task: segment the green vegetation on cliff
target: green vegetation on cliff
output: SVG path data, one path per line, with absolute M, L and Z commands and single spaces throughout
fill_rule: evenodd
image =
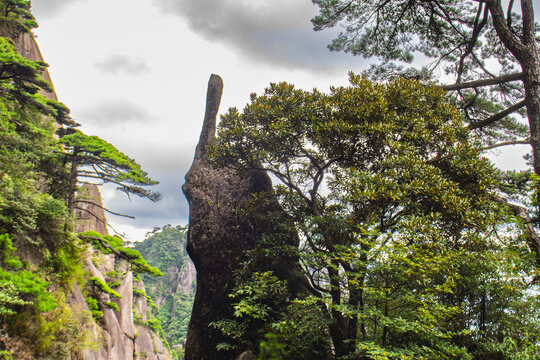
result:
M 157 316 L 166 335 L 167 340 L 174 350 L 175 346 L 181 345 L 187 334 L 187 329 L 191 313 L 195 289 L 195 275 L 194 268 L 186 252 L 187 228 L 179 226 L 174 227 L 167 225 L 162 228 L 156 228 L 149 234 L 145 241 L 135 244 L 135 249 L 153 266 L 157 267 L 164 275 L 158 278 L 145 275 L 142 276 L 147 293 L 159 308 L 159 315 Z
M 73 234 L 73 201 L 81 175 L 89 172 L 84 168 L 91 165 L 99 176 L 102 172 L 115 174 L 110 178 L 99 177 L 103 181 L 115 182 L 126 192 L 151 195 L 140 186 L 155 184 L 135 162 L 104 141 L 94 137 L 86 137 L 89 141 L 73 143 L 75 135 L 84 136 L 73 128 L 78 125 L 69 118 L 69 110 L 62 104 L 48 99 L 39 93 L 53 89 L 41 76 L 47 64 L 26 59 L 18 53 L 11 38 L 22 36 L 36 25 L 29 11 L 30 1 L 18 0 L 0 0 L 0 56 L 0 359 L 68 359 L 80 349 L 92 349 L 100 345 L 93 341 L 90 312 L 72 311 L 70 303 L 75 287 L 82 287 L 88 279 L 88 288 L 93 287 L 99 291 L 115 295 L 115 291 L 99 279 L 85 274 L 83 252 L 93 244 L 96 251 L 111 252 L 143 271 L 159 275 L 159 270 L 149 267 L 135 250 L 123 248 L 121 239 L 98 235 L 102 242 L 96 243 L 97 236 Z M 89 300 L 94 316 L 107 305 Z M 98 142 L 104 152 L 88 147 Z

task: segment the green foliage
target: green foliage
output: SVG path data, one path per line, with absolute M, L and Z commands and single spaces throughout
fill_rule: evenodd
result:
M 22 305 L 33 304 L 36 312 L 46 312 L 54 309 L 57 305 L 56 299 L 48 292 L 49 283 L 33 272 L 23 269 L 23 265 L 19 258 L 11 255 L 11 253 L 16 250 L 7 234 L 2 234 L 0 237 L 1 266 L 0 271 L 0 288 L 2 288 L 2 294 L 6 296 L 2 306 L 4 314 L 11 315 L 16 313 L 4 307 L 7 305 Z
M 456 108 L 447 103 L 441 90 L 410 80 L 395 80 L 379 85 L 351 73 L 351 87 L 332 87 L 329 94 L 299 90 L 286 83 L 273 84 L 260 96 L 254 95 L 242 112 L 232 108 L 222 118 L 217 141 L 208 147 L 210 156 L 215 165 L 266 170 L 279 181 L 275 191 L 283 208 L 294 221 L 301 238 L 302 259 L 307 277 L 326 304 L 319 335 L 323 338 L 328 334 L 338 356 L 376 356 L 440 359 L 484 356 L 481 343 L 500 344 L 505 335 L 518 340 L 521 327 L 515 322 L 531 299 L 526 295 L 539 289 L 532 280 L 535 273 L 531 255 L 506 209 L 495 203 L 498 173 L 480 153 L 479 144 L 464 125 Z M 236 317 L 249 314 L 255 322 L 267 315 L 266 303 L 256 298 L 255 293 L 246 293 L 247 297 L 236 304 Z M 274 332 L 260 351 L 281 353 L 295 348 L 276 346 L 289 343 L 284 333 Z M 243 328 L 235 321 L 213 325 L 243 340 L 253 336 L 246 321 Z M 294 334 L 295 324 L 310 323 L 309 313 L 291 323 L 273 320 Z M 538 321 L 532 321 L 529 333 L 538 335 Z M 526 317 L 537 319 L 533 306 Z M 298 348 L 309 348 L 308 343 L 297 342 Z
M 123 247 L 123 239 L 114 236 L 102 235 L 94 231 L 89 231 L 78 234 L 78 236 L 81 240 L 89 243 L 96 249 L 105 254 L 114 254 L 117 258 L 125 260 L 132 265 L 134 272 L 146 273 L 155 276 L 163 276 L 163 274 L 155 267 L 150 266 L 137 250 Z
M 85 297 L 85 300 L 88 306 L 93 318 L 94 318 L 96 322 L 100 320 L 103 316 L 103 312 L 99 310 L 99 305 L 98 300 L 93 297 L 87 296 L 89 297 Z
M 210 323 L 211 326 L 219 330 L 227 337 L 232 340 L 232 343 L 222 343 L 218 345 L 218 349 L 228 350 L 237 348 L 239 344 L 249 345 L 250 341 L 253 341 L 254 333 L 261 323 L 269 323 L 279 315 L 274 311 L 282 307 L 288 296 L 286 284 L 270 272 L 260 273 L 257 272 L 252 274 L 250 279 L 239 284 L 229 296 L 238 301 L 233 304 L 233 311 L 234 319 L 226 319 Z
M 331 358 L 331 354 L 327 352 L 330 348 L 330 342 L 328 337 L 327 328 L 328 324 L 325 320 L 324 314 L 321 310 L 321 300 L 311 297 L 304 299 L 295 299 L 291 301 L 280 320 L 271 324 L 270 331 L 265 336 L 265 340 L 260 342 L 259 349 L 259 359 L 318 359 L 326 359 Z
M 148 304 L 152 306 L 153 300 L 159 297 L 166 299 L 161 305 L 156 316 L 160 321 L 167 341 L 173 348 L 182 344 L 187 335 L 187 329 L 191 315 L 191 311 L 194 298 L 194 289 L 189 289 L 190 293 L 184 294 L 178 284 L 173 283 L 174 279 L 171 274 L 171 269 L 177 268 L 180 273 L 188 266 L 189 259 L 186 251 L 187 227 L 166 225 L 161 228 L 157 227 L 151 232 L 147 234 L 147 238 L 144 242 L 136 243 L 135 247 L 150 264 L 160 269 L 164 276 L 159 278 L 143 274 L 142 278 L 144 282 Z M 171 292 L 173 288 L 178 288 L 176 293 Z
M 0 317 L 3 317 L 7 315 L 12 315 L 16 314 L 16 311 L 12 309 L 14 308 L 30 304 L 32 303 L 26 301 L 21 298 L 18 290 L 14 283 L 10 282 L 4 282 L 0 284 Z
M 144 291 L 136 288 L 134 288 L 133 291 L 134 296 L 137 297 L 142 297 L 149 298 Z
M 104 305 L 116 311 L 120 311 L 120 310 L 117 304 L 113 302 L 105 302 Z
M 286 301 L 287 297 L 287 291 L 285 282 L 280 280 L 270 272 L 259 273 L 255 271 L 249 281 L 242 283 L 230 296 L 239 301 L 233 304 L 233 313 L 236 318 L 266 319 L 272 316 L 272 310 L 280 305 L 274 303 L 277 302 Z
M 35 243 L 41 237 L 51 237 L 56 232 L 61 231 L 63 222 L 66 216 L 66 207 L 58 197 L 63 195 L 60 186 L 65 183 L 66 177 L 55 155 L 60 148 L 55 142 L 53 137 L 54 129 L 50 121 L 34 108 L 27 106 L 22 110 L 15 110 L 16 106 L 12 103 L 1 98 L 0 103 L 0 140 L 3 145 L 0 149 L 0 231 L 11 234 L 16 241 L 24 240 Z
M 88 349 L 97 350 L 97 344 L 92 340 L 94 336 L 90 314 L 86 311 L 73 311 L 66 300 L 64 292 L 59 291 L 58 296 L 59 306 L 54 310 L 50 312 L 42 314 L 36 321 L 31 322 L 30 326 L 25 329 L 29 333 L 26 334 L 31 342 L 27 346 L 35 349 L 35 358 L 52 359 L 64 359 L 68 357 L 72 354 L 82 349 Z
M 344 51 L 356 55 L 378 59 L 365 74 L 375 80 L 403 77 L 435 82 L 440 81 L 441 74 L 445 74 L 444 81 L 467 84 L 456 91 L 450 91 L 449 96 L 462 111 L 464 117 L 481 136 L 481 140 L 489 145 L 501 142 L 510 142 L 530 136 L 529 128 L 518 118 L 524 115 L 519 106 L 510 110 L 515 116 L 500 116 L 496 119 L 490 117 L 518 103 L 531 88 L 525 88 L 519 77 L 514 76 L 513 82 L 503 78 L 510 74 L 516 75 L 528 68 L 538 66 L 523 55 L 536 53 L 533 44 L 539 28 L 534 28 L 533 0 L 524 1 L 520 7 L 513 1 L 508 2 L 508 9 L 503 10 L 500 2 L 492 3 L 454 0 L 441 2 L 396 0 L 391 2 L 380 0 L 367 1 L 355 0 L 313 0 L 320 13 L 311 20 L 316 31 L 340 26 L 342 30 L 329 46 L 331 51 Z M 486 79 L 494 79 L 493 86 L 482 82 Z M 528 121 L 538 122 L 534 117 Z M 527 32 L 523 27 L 531 27 Z M 426 58 L 434 61 L 425 62 Z M 514 13 L 521 11 L 521 15 Z
M 230 296 L 238 301 L 233 306 L 234 319 L 225 319 L 209 324 L 220 331 L 231 341 L 218 344 L 218 349 L 228 350 L 247 347 L 254 352 L 259 351 L 259 359 L 327 359 L 332 356 L 329 352 L 330 346 L 327 329 L 328 324 L 321 309 L 323 302 L 319 299 L 309 297 L 304 299 L 289 299 L 287 284 L 279 279 L 271 272 L 254 273 L 247 279 L 239 283 Z M 260 338 L 264 339 L 258 344 Z
M 7 35 L 13 36 L 22 32 L 28 32 L 33 28 L 38 27 L 33 16 L 30 12 L 31 0 L 2 0 L 0 3 L 0 25 L 2 36 Z
M 0 350 L 0 359 L 5 360 L 14 360 L 12 352 L 11 352 L 7 350 Z
M 107 294 L 117 298 L 121 298 L 121 295 L 117 292 L 109 287 L 105 282 L 98 277 L 90 277 L 89 281 L 92 288 L 96 290 Z

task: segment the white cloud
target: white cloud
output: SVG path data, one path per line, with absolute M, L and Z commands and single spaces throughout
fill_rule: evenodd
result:
M 148 113 L 147 110 L 129 101 L 121 99 L 115 100 L 105 100 L 94 106 L 79 111 L 80 118 L 76 120 L 84 125 L 88 123 L 93 125 L 97 125 L 109 127 L 124 124 L 128 124 L 148 122 L 154 122 L 155 117 Z

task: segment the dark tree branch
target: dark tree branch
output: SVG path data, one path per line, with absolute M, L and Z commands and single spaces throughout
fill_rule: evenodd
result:
M 522 80 L 523 78 L 523 73 L 514 73 L 510 74 L 499 76 L 501 77 L 487 79 L 483 79 L 462 83 L 458 83 L 447 85 L 443 85 L 440 87 L 444 90 L 449 91 L 465 89 L 470 88 L 475 88 L 479 87 L 496 85 L 508 82 Z
M 75 208 L 76 210 L 83 211 L 88 213 L 106 226 L 112 229 L 113 232 L 123 238 L 125 237 L 125 234 L 121 233 L 120 233 L 111 225 L 102 219 L 101 219 L 91 212 L 89 210 L 81 208 Z
M 477 42 L 482 29 L 486 25 L 489 14 L 487 6 L 484 8 L 484 4 L 480 3 L 478 7 L 478 11 L 475 20 L 473 31 L 470 39 L 468 43 L 465 51 L 460 58 L 459 65 L 457 72 L 458 77 L 457 78 L 456 83 L 460 83 L 464 68 L 465 59 L 471 54 L 472 54 Z M 480 17 L 483 19 L 480 22 Z
M 500 39 L 504 45 L 516 58 L 519 62 L 523 62 L 526 59 L 529 52 L 527 46 L 520 41 L 516 37 L 508 26 L 506 21 L 500 0 L 483 0 L 487 5 L 490 11 L 493 21 L 494 27 Z
M 492 145 L 487 146 L 482 148 L 481 150 L 484 151 L 494 149 L 500 147 L 512 145 L 527 144 L 531 144 L 531 142 L 530 138 L 526 138 L 528 139 L 518 140 L 508 141 L 499 143 Z
M 470 130 L 478 129 L 492 124 L 499 120 L 500 120 L 509 115 L 522 108 L 526 106 L 526 102 L 527 101 L 523 100 L 501 112 L 494 115 L 486 119 L 467 125 Z
M 73 203 L 84 203 L 91 204 L 111 214 L 119 216 L 128 218 L 135 219 L 135 217 L 129 215 L 118 213 L 111 211 L 104 207 L 91 201 L 83 200 L 77 200 Z M 82 210 L 81 208 L 77 208 L 77 209 Z
M 514 0 L 510 0 L 507 9 L 507 24 L 508 28 L 512 29 L 512 9 L 514 4 Z

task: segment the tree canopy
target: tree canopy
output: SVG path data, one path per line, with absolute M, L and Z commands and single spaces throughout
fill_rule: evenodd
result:
M 72 171 L 70 197 L 69 203 L 71 208 L 76 207 L 74 198 L 75 192 L 75 186 L 78 182 L 88 180 L 98 181 L 102 184 L 111 183 L 118 185 L 117 189 L 129 195 L 132 194 L 150 199 L 154 201 L 160 200 L 160 194 L 149 190 L 145 187 L 157 184 L 158 182 L 151 179 L 145 171 L 135 161 L 116 149 L 113 145 L 96 136 L 88 136 L 78 130 L 73 130 L 72 132 L 60 138 L 60 143 L 65 145 L 64 152 L 66 161 L 71 163 Z
M 460 109 L 469 129 L 478 134 L 486 150 L 501 146 L 519 144 L 531 144 L 531 156 L 526 156 L 536 177 L 540 171 L 540 64 L 538 49 L 538 27 L 534 21 L 533 0 L 507 1 L 505 9 L 501 0 L 465 1 L 412 1 L 312 0 L 319 9 L 319 14 L 311 20 L 316 31 L 341 25 L 342 30 L 329 46 L 330 50 L 347 52 L 378 60 L 365 74 L 374 79 L 386 79 L 397 76 L 420 79 L 433 83 L 449 82 L 440 86 L 448 92 L 449 99 Z M 540 193 L 534 189 L 538 184 L 531 176 L 527 185 L 532 190 L 519 200 L 511 194 L 501 194 L 499 201 L 507 201 L 514 212 L 530 225 L 528 240 L 531 248 L 535 249 L 540 266 L 540 240 L 538 233 L 537 209 Z M 524 175 L 509 171 L 506 180 L 509 184 L 523 183 Z M 527 119 L 528 126 L 524 125 L 523 116 Z M 501 187 L 504 193 L 507 187 Z
M 530 143 L 534 149 L 538 149 L 537 130 L 539 121 L 536 80 L 540 73 L 532 0 L 521 1 L 521 7 L 512 0 L 508 2 L 508 7 L 503 9 L 501 0 L 475 1 L 413 1 L 312 0 L 320 9 L 319 15 L 312 19 L 315 30 L 322 30 L 329 27 L 342 26 L 343 30 L 329 46 L 331 50 L 348 52 L 366 57 L 375 57 L 380 60 L 367 73 L 378 78 L 392 76 L 415 77 L 439 82 L 443 74 L 451 83 L 443 86 L 455 99 L 472 129 L 479 131 L 487 143 L 493 144 L 499 141 L 516 143 Z M 526 107 L 529 124 L 529 137 L 521 124 L 508 116 Z M 533 160 L 535 172 L 538 173 L 538 160 Z
M 503 341 L 517 341 L 530 351 L 538 334 L 538 322 L 531 323 L 524 343 L 517 315 L 534 298 L 527 295 L 533 286 L 534 259 L 504 207 L 495 201 L 498 172 L 481 154 L 479 141 L 470 133 L 455 107 L 447 103 L 443 90 L 427 87 L 414 80 L 397 79 L 383 84 L 374 83 L 351 73 L 351 87 L 332 87 L 329 94 L 299 90 L 287 83 L 271 84 L 262 95 L 252 94 L 250 103 L 241 112 L 233 108 L 222 116 L 217 141 L 210 146 L 210 156 L 218 166 L 266 170 L 278 181 L 276 191 L 281 204 L 294 221 L 294 225 L 301 237 L 301 251 L 305 273 L 311 282 L 313 295 L 325 302 L 326 321 L 321 318 L 320 326 L 327 326 L 337 356 L 358 356 L 367 358 L 398 359 L 427 358 L 431 359 L 466 358 L 504 353 Z M 290 314 L 274 323 L 271 333 L 286 344 L 288 336 L 279 330 Z M 257 300 L 240 298 L 238 304 Z M 297 311 L 302 304 L 290 304 Z

